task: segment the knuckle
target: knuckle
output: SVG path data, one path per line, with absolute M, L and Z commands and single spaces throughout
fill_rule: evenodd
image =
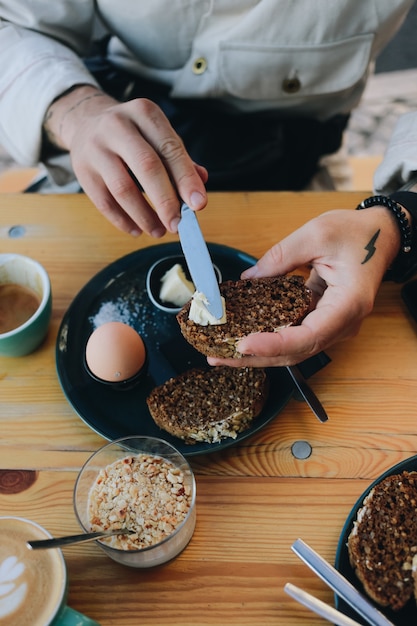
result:
M 154 118 L 160 110 L 158 106 L 151 100 L 147 98 L 139 98 L 134 100 L 133 100 L 126 104 L 127 107 L 133 106 L 140 113 L 144 115 L 149 117 Z
M 111 192 L 115 198 L 123 198 L 131 197 L 136 188 L 136 186 L 132 178 L 126 174 L 125 176 L 119 176 L 115 178 L 111 181 L 109 181 L 109 188 Z
M 171 136 L 163 139 L 160 143 L 159 148 L 159 152 L 164 160 L 170 162 L 174 162 L 181 158 L 184 154 L 184 148 L 182 142 L 178 136 Z
M 335 228 L 337 227 L 333 215 L 329 212 L 317 216 L 312 218 L 304 227 L 308 228 L 311 233 L 311 238 L 319 239 L 324 241 L 328 239 L 333 237 Z
M 284 260 L 284 252 L 283 247 L 280 242 L 278 242 L 269 250 L 270 260 L 272 262 L 273 266 L 280 266 Z
M 169 213 L 173 211 L 177 211 L 179 208 L 179 201 L 177 197 L 173 196 L 164 195 L 159 198 L 158 204 L 159 208 L 162 212 L 166 212 Z
M 157 154 L 151 150 L 146 150 L 137 155 L 136 161 L 138 170 L 146 175 L 149 174 L 154 175 L 160 170 L 161 166 L 160 160 Z

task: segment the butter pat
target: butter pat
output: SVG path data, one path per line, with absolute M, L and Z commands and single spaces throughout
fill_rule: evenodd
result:
M 195 289 L 193 283 L 187 279 L 183 270 L 180 264 L 175 264 L 172 268 L 165 273 L 161 280 L 162 285 L 159 296 L 161 301 L 165 302 L 169 302 L 179 307 L 181 307 L 192 298 Z
M 205 305 L 209 304 L 207 298 L 203 293 L 196 291 L 192 297 L 189 314 L 189 319 L 195 323 L 202 326 L 225 324 L 226 322 L 226 316 L 225 301 L 223 297 L 221 297 L 222 302 L 223 314 L 220 319 L 215 318 L 207 309 Z

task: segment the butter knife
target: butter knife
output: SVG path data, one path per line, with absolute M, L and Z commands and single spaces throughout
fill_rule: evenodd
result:
M 318 419 L 322 422 L 326 422 L 328 420 L 328 416 L 323 406 L 301 373 L 297 366 L 287 366 L 287 370 L 296 386 L 304 399 Z
M 338 571 L 301 539 L 297 539 L 291 547 L 295 554 L 305 563 L 340 597 L 347 603 L 372 626 L 394 626 L 394 624 L 389 620 L 377 609 Z
M 184 202 L 181 207 L 181 219 L 178 226 L 178 231 L 181 245 L 188 267 L 192 280 L 197 291 L 203 293 L 209 303 L 206 306 L 208 310 L 216 319 L 220 319 L 223 314 L 223 306 L 217 278 L 207 245 L 202 234 L 195 212 L 190 209 Z

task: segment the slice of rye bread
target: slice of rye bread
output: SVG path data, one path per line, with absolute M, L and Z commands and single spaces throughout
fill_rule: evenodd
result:
M 225 324 L 202 326 L 190 320 L 189 315 L 191 301 L 186 304 L 176 316 L 182 333 L 186 340 L 201 353 L 207 356 L 226 357 L 238 357 L 242 356 L 237 349 L 237 342 L 243 337 L 252 333 L 261 332 L 276 332 L 286 326 L 299 324 L 310 309 L 312 297 L 311 290 L 306 287 L 302 276 L 294 275 L 288 275 L 248 280 L 226 281 L 220 284 L 220 291 L 225 300 L 226 316 L 227 320 Z
M 231 368 L 222 366 L 209 369 L 194 368 L 168 380 L 163 384 L 153 389 L 146 400 L 152 417 L 159 427 L 189 444 L 204 442 L 214 443 L 229 437 L 234 438 L 248 428 L 261 411 L 266 401 L 268 393 L 268 380 L 264 369 L 258 368 Z
M 379 605 L 397 610 L 401 609 L 414 595 L 414 586 L 412 566 L 414 557 L 417 553 L 417 472 L 405 472 L 386 477 L 371 490 L 364 500 L 363 505 L 359 510 L 352 530 L 348 538 L 348 552 L 351 565 L 362 584 L 366 593 Z

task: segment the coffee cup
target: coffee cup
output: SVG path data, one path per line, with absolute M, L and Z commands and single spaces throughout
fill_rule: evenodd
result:
M 0 626 L 100 626 L 96 622 L 67 606 L 66 602 L 68 583 L 66 567 L 62 551 L 58 549 L 40 550 L 30 550 L 25 543 L 31 540 L 46 539 L 52 537 L 44 528 L 31 520 L 12 516 L 0 517 Z
M 48 329 L 52 311 L 52 300 L 50 280 L 46 271 L 40 263 L 33 259 L 19 254 L 10 253 L 8 254 L 0 254 L 0 356 L 21 356 L 31 353 L 38 347 L 45 337 Z

